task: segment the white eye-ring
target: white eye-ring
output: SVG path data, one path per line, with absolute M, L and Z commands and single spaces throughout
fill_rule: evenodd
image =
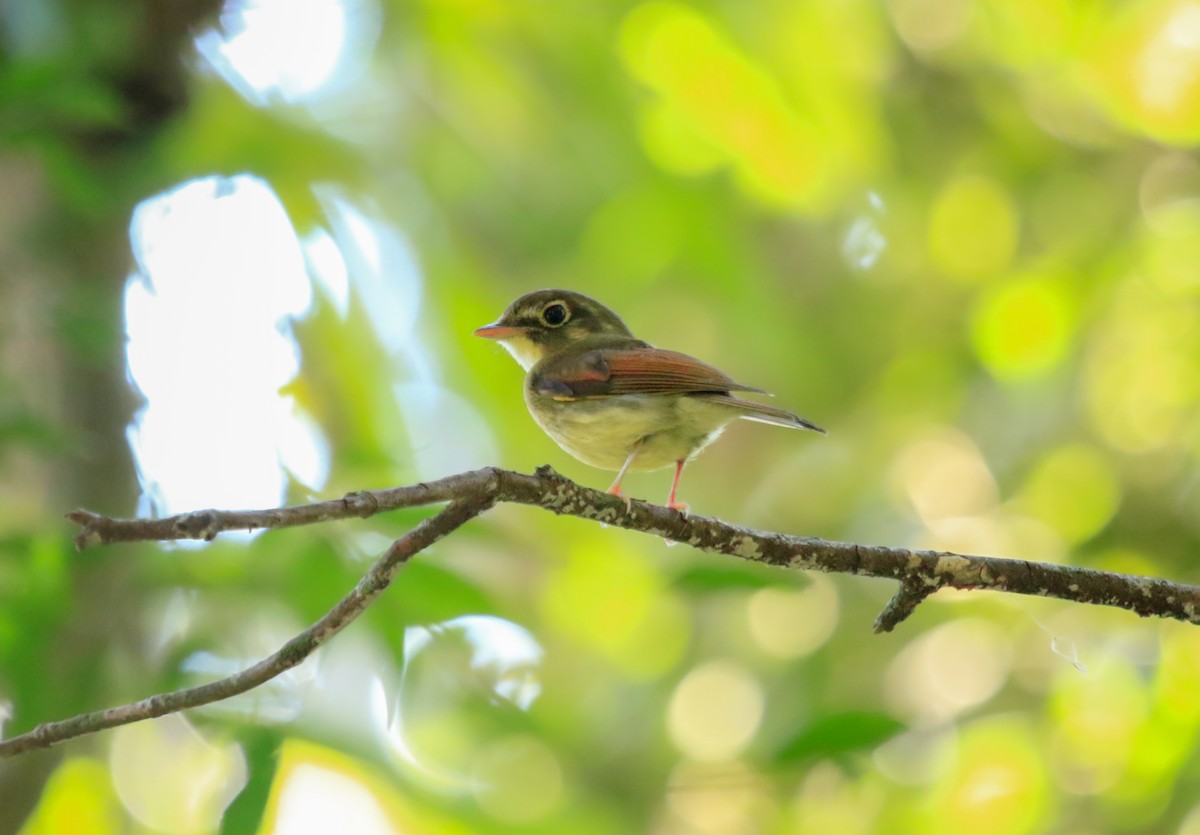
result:
M 570 318 L 570 311 L 566 303 L 560 300 L 555 300 L 545 305 L 540 312 L 540 318 L 543 323 L 548 326 L 554 328 L 560 327 L 568 322 Z

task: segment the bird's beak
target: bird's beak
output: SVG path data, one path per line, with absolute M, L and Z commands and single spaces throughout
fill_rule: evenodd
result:
M 478 328 L 473 332 L 475 336 L 491 339 L 500 340 L 508 339 L 521 334 L 525 331 L 525 328 L 512 326 L 502 325 L 498 323 L 494 323 Z

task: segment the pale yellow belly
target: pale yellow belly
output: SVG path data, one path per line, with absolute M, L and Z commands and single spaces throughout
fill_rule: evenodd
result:
M 671 396 L 631 395 L 593 400 L 557 401 L 527 390 L 526 399 L 531 413 L 540 426 L 567 452 L 582 462 L 601 469 L 620 470 L 634 447 L 641 443 L 630 469 L 636 471 L 660 469 L 694 456 L 718 436 L 725 425 L 739 416 L 738 411 L 698 396 Z

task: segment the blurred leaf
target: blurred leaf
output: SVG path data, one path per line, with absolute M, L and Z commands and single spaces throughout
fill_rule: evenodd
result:
M 790 765 L 872 749 L 904 729 L 905 725 L 889 715 L 875 712 L 857 711 L 819 716 L 776 752 L 775 761 L 782 765 Z
M 220 835 L 252 835 L 261 831 L 261 827 L 277 771 L 283 736 L 272 730 L 245 728 L 241 734 L 242 749 L 246 759 L 248 780 L 244 788 L 226 809 L 220 826 Z
M 770 567 L 736 563 L 727 561 L 723 564 L 715 562 L 707 563 L 699 561 L 686 567 L 673 579 L 672 586 L 679 591 L 701 593 L 735 590 L 753 590 L 784 585 L 806 585 L 803 576 L 793 572 L 784 572 Z
M 23 835 L 56 835 L 67 832 L 77 835 L 106 835 L 120 830 L 120 801 L 113 788 L 109 771 L 100 761 L 89 758 L 72 758 L 64 761 L 54 772 L 47 784 L 35 812 L 21 831 Z
M 395 631 L 403 633 L 402 626 L 408 624 L 433 624 L 466 614 L 487 614 L 495 611 L 495 603 L 477 585 L 465 579 L 458 573 L 440 566 L 432 559 L 419 557 L 408 564 L 385 594 L 380 606 L 373 607 L 382 616 L 400 619 L 393 622 Z
M 123 103 L 110 85 L 62 64 L 13 64 L 0 73 L 0 111 L 3 134 L 14 135 L 37 129 L 69 130 L 79 128 L 115 127 L 121 123 L 123 116 Z

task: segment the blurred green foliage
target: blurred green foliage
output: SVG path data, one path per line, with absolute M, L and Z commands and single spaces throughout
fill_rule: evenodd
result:
M 251 95 L 191 42 L 207 30 L 232 35 L 237 4 L 212 21 L 204 3 L 176 4 L 177 21 L 150 10 L 157 4 L 60 2 L 0 6 L 0 461 L 0 698 L 13 712 L 4 732 L 218 676 L 267 653 L 331 606 L 385 547 L 427 511 L 169 551 L 148 545 L 74 555 L 60 513 L 77 503 L 129 515 L 138 486 L 121 431 L 136 400 L 119 382 L 122 357 L 121 284 L 132 262 L 126 229 L 134 204 L 197 176 L 254 174 L 275 190 L 302 241 L 323 229 L 345 250 L 330 193 L 405 239 L 419 265 L 419 302 L 399 356 L 371 317 L 371 299 L 351 271 L 345 311 L 325 284 L 296 331 L 303 367 L 287 392 L 316 423 L 332 454 L 323 496 L 447 475 L 450 461 L 528 469 L 544 462 L 591 486 L 610 478 L 570 459 L 536 429 L 520 400 L 520 370 L 499 349 L 469 336 L 523 291 L 565 285 L 611 304 L 642 338 L 704 358 L 831 430 L 828 439 L 738 425 L 684 473 L 683 494 L 696 512 L 762 528 L 860 541 L 1052 560 L 1196 581 L 1200 496 L 1200 14 L 1189 0 L 1001 2 L 997 0 L 795 0 L 610 3 L 449 0 L 344 3 L 348 51 L 323 93 Z M 869 634 L 888 584 L 770 571 L 526 508 L 501 507 L 419 557 L 369 613 L 302 669 L 233 702 L 0 764 L 0 829 L 26 832 L 281 831 L 326 820 L 328 799 L 358 831 L 465 833 L 1200 833 L 1200 631 L 1075 605 L 941 592 L 890 636 Z M 463 617 L 501 618 L 537 650 L 515 662 L 488 653 Z M 670 475 L 631 476 L 631 493 L 661 501 Z M 411 294 L 401 263 L 382 264 L 384 285 Z

